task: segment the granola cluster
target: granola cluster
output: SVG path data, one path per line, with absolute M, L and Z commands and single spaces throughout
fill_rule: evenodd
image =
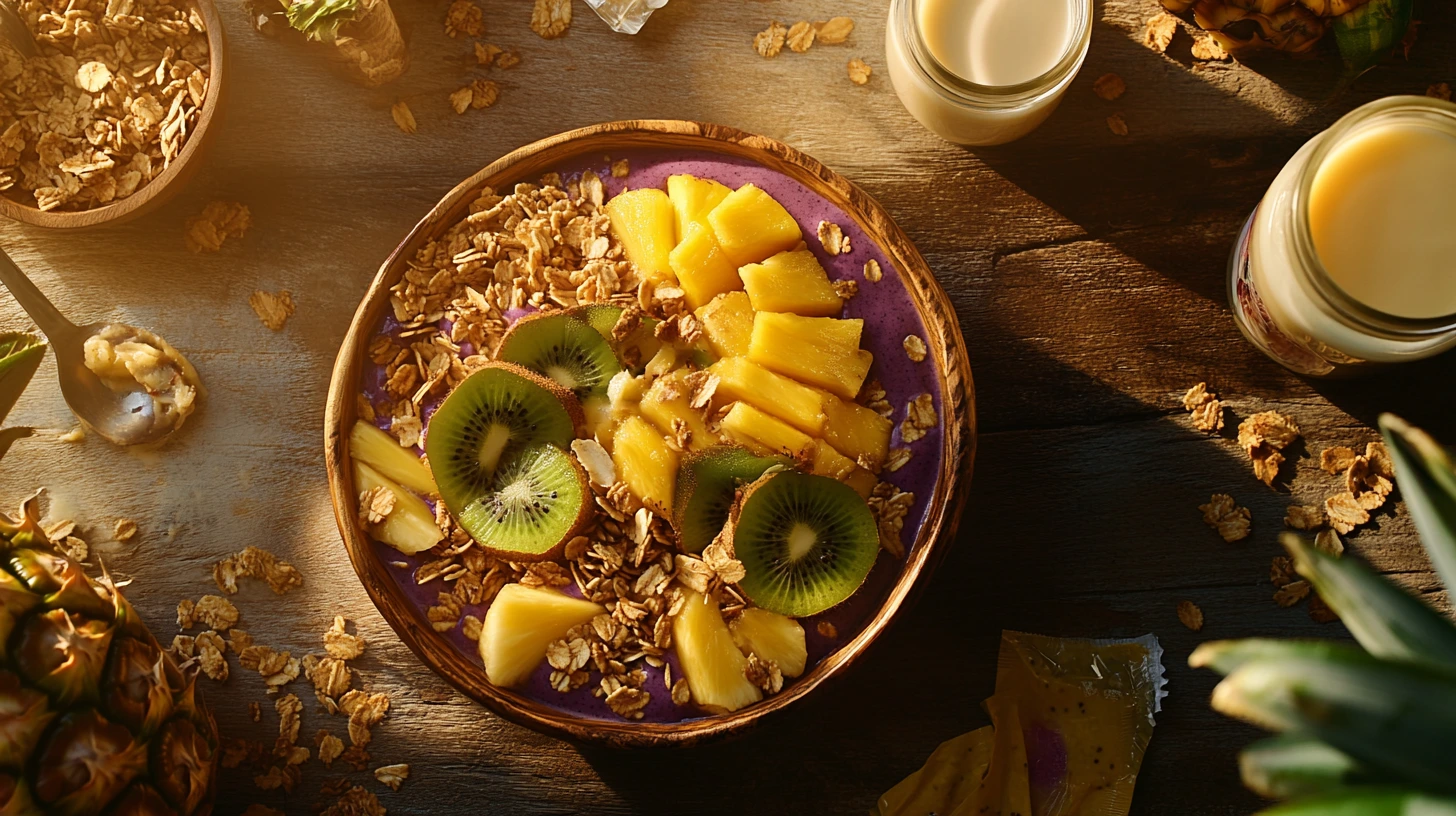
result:
M 210 51 L 202 17 L 193 5 L 166 0 L 18 0 L 17 10 L 36 38 L 39 55 L 26 59 L 8 47 L 0 46 L 0 188 L 13 199 L 44 211 L 90 209 L 131 196 L 171 165 L 196 127 L 208 88 Z

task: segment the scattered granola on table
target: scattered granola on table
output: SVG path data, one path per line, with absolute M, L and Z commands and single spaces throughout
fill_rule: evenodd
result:
M 197 407 L 199 397 L 204 393 L 198 372 L 181 353 L 164 339 L 147 330 L 121 324 L 109 324 L 84 341 L 84 363 L 107 387 L 119 392 L 133 392 L 139 383 L 152 400 L 153 425 L 180 428 Z
M 1143 43 L 1157 53 L 1165 53 L 1179 29 L 1179 19 L 1163 10 L 1148 21 L 1145 28 Z
M 855 26 L 854 22 L 851 18 L 840 16 L 821 23 L 815 23 L 818 43 L 828 45 L 836 45 L 844 43 L 853 31 Z
M 1093 83 L 1092 91 L 1100 98 L 1106 101 L 1114 101 L 1124 95 L 1126 88 L 1125 81 L 1118 75 L 1114 73 L 1109 73 L 1100 77 Z
M 1178 602 L 1177 609 L 1177 615 L 1181 623 L 1190 630 L 1196 632 L 1200 631 L 1204 625 L 1204 616 L 1200 607 L 1188 600 Z
M 1286 460 L 1282 451 L 1300 438 L 1300 429 L 1294 421 L 1276 411 L 1267 411 L 1248 416 L 1238 427 L 1238 444 L 1251 459 L 1256 477 L 1267 485 L 1272 485 L 1278 474 L 1280 465 Z
M 1187 391 L 1182 398 L 1183 408 L 1191 413 L 1193 424 L 1196 429 L 1210 433 L 1217 433 L 1224 427 L 1223 406 L 1217 395 L 1207 389 L 1206 383 L 1200 382 Z
M 530 23 L 531 30 L 545 39 L 553 39 L 566 35 L 572 21 L 572 13 L 571 0 L 535 0 Z
M 1203 514 L 1203 521 L 1218 533 L 1224 541 L 1230 543 L 1244 539 L 1249 535 L 1251 524 L 1251 514 L 1248 508 L 1238 506 L 1232 497 L 1226 494 L 1214 494 L 1208 503 L 1199 507 Z
M 1125 120 L 1121 114 L 1114 114 L 1106 118 L 1107 127 L 1115 135 L 1124 137 L 1129 135 L 1129 130 Z
M 779 21 L 773 21 L 769 27 L 755 35 L 753 41 L 753 46 L 756 53 L 765 58 L 772 58 L 777 56 L 781 51 L 785 43 L 788 31 Z
M 275 331 L 280 331 L 295 311 L 295 306 L 290 290 L 281 290 L 275 294 L 262 290 L 255 290 L 248 300 L 249 305 L 266 328 Z
M 248 206 L 239 203 L 226 201 L 212 201 L 207 204 L 199 215 L 190 218 L 186 221 L 184 238 L 188 249 L 195 253 L 220 251 L 227 240 L 242 238 L 251 225 L 251 216 Z
M 786 42 L 791 51 L 798 53 L 806 53 L 813 44 L 817 35 L 817 31 L 812 24 L 806 21 L 799 21 L 789 28 L 786 37 Z
M 872 68 L 860 58 L 854 58 L 849 61 L 847 65 L 848 76 L 853 84 L 861 86 L 868 84 L 873 72 Z
M 405 101 L 401 100 L 391 105 L 391 117 L 399 129 L 406 134 L 412 134 L 417 132 L 418 126 L 412 111 Z

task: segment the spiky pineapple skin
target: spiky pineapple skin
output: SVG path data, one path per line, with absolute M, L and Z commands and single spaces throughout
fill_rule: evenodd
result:
M 76 816 L 109 813 L 143 816 L 207 816 L 213 810 L 220 744 L 215 723 L 201 701 L 192 676 L 179 669 L 109 580 L 96 581 L 86 576 L 79 564 L 54 548 L 39 525 L 33 500 L 23 504 L 18 521 L 0 513 L 0 816 Z

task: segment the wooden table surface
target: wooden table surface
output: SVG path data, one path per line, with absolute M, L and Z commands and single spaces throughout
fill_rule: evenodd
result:
M 469 42 L 443 35 L 444 0 L 400 0 L 414 64 L 393 87 L 365 91 L 330 74 L 317 53 L 253 33 L 238 2 L 223 2 L 233 70 L 220 131 L 202 173 L 170 205 L 127 225 L 74 234 L 0 225 L 0 244 L 77 320 L 117 319 L 155 328 L 192 357 L 212 394 L 184 435 L 159 454 L 128 454 L 92 437 L 77 445 L 40 437 L 20 442 L 4 462 L 7 501 L 46 485 L 63 514 L 76 516 L 113 572 L 135 579 L 128 596 L 165 641 L 178 599 L 214 592 L 209 565 L 249 544 L 266 547 L 300 567 L 307 585 L 279 599 L 252 581 L 234 598 L 259 643 L 312 652 L 335 613 L 354 619 L 372 645 L 358 666 L 364 684 L 392 695 L 393 707 L 370 749 L 376 763 L 409 762 L 413 775 L 398 794 L 354 773 L 395 814 L 861 813 L 945 739 L 988 722 L 978 705 L 993 689 L 996 643 L 1003 627 L 1083 637 L 1157 633 L 1166 649 L 1170 693 L 1143 766 L 1134 813 L 1246 814 L 1259 804 L 1238 785 L 1234 754 L 1257 733 L 1211 713 L 1206 702 L 1216 677 L 1186 668 L 1186 655 L 1199 640 L 1250 635 L 1345 636 L 1344 629 L 1274 605 L 1267 572 L 1285 506 L 1322 499 L 1332 485 L 1311 460 L 1325 445 L 1365 443 L 1379 410 L 1394 410 L 1456 443 L 1456 356 L 1352 383 L 1305 382 L 1271 363 L 1240 339 L 1225 302 L 1225 262 L 1237 230 L 1281 166 L 1303 141 L 1361 102 L 1456 78 L 1456 7 L 1429 1 L 1414 52 L 1336 96 L 1332 61 L 1195 64 L 1185 30 L 1165 57 L 1140 44 L 1154 0 L 1099 1 L 1090 57 L 1059 110 L 1038 132 L 1010 147 L 966 151 L 933 138 L 903 111 L 884 73 L 885 0 L 674 1 L 635 39 L 612 34 L 579 2 L 569 36 L 547 43 L 529 32 L 526 0 L 485 0 L 489 41 L 521 52 L 523 65 L 491 76 L 503 86 L 499 105 L 456 117 L 445 97 L 472 77 Z M 504 722 L 455 692 L 412 657 L 371 606 L 343 553 L 324 485 L 321 418 L 333 354 L 368 280 L 409 227 L 450 187 L 507 150 L 564 129 L 613 119 L 652 117 L 709 120 L 772 136 L 810 153 L 876 196 L 918 244 L 957 306 L 976 376 L 982 437 L 971 500 L 951 553 L 915 605 L 842 680 L 741 740 L 672 753 L 618 753 L 566 744 Z M 1298 419 L 1307 441 L 1294 478 L 1276 490 L 1258 483 L 1233 442 L 1192 432 L 1177 398 L 1201 379 L 1223 394 L 1237 417 L 1274 407 Z M 1351 537 L 1353 551 L 1448 609 L 1402 506 Z M 234 666 L 234 678 L 206 691 L 226 734 L 271 741 L 277 726 L 259 678 Z M 857 20 L 849 44 L 760 60 L 750 38 L 771 20 L 825 19 L 837 14 Z M 183 248 L 183 220 L 217 197 L 249 205 L 253 229 L 217 255 L 192 255 Z M 294 795 L 260 792 L 242 771 L 223 780 L 220 814 L 260 801 L 302 815 L 320 803 L 319 785 L 343 772 L 311 760 Z M 10 421 L 64 430 L 73 427 L 48 361 Z M 1197 505 L 1224 491 L 1254 510 L 1254 535 L 1226 545 L 1202 524 Z M 264 329 L 245 302 L 255 288 L 292 290 L 299 310 L 281 333 Z M 301 679 L 292 689 L 305 699 L 304 735 L 343 724 L 319 711 Z M 1126 78 L 1128 94 L 1113 104 L 1096 98 L 1090 85 L 1107 71 Z M 1174 606 L 1185 598 L 1202 605 L 1208 625 L 1197 635 L 1179 625 Z M 420 121 L 414 136 L 398 131 L 388 110 L 403 97 Z M 106 541 L 117 516 L 138 519 L 142 533 L 127 544 Z M 845 62 L 862 56 L 876 71 L 867 88 L 847 81 Z M 29 327 L 11 298 L 2 297 L 0 329 Z M 1113 136 L 1103 120 L 1123 114 L 1130 135 Z M 263 722 L 251 722 L 246 702 L 265 701 Z

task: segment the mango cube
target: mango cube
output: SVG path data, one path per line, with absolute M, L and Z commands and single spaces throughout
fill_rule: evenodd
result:
M 668 258 L 676 242 L 676 226 L 674 209 L 666 193 L 653 187 L 623 193 L 610 200 L 605 206 L 613 231 L 621 242 L 627 257 L 638 269 L 642 276 L 654 282 L 672 282 L 676 279 Z
M 715 397 L 723 404 L 731 402 L 745 402 L 788 423 L 806 434 L 821 435 L 827 419 L 824 409 L 825 393 L 767 369 L 743 357 L 728 357 L 714 364 L 707 370 L 720 378 Z
M 723 252 L 711 228 L 700 222 L 690 222 L 677 246 L 669 253 L 669 263 L 678 280 L 690 307 L 696 309 L 705 305 L 718 295 L 743 288 L 743 282 L 736 267 Z
M 669 177 L 667 182 L 668 194 L 674 208 L 678 242 L 683 241 L 686 236 L 688 225 L 698 223 L 708 227 L 706 215 L 731 193 L 731 189 L 718 182 L 710 179 L 701 179 L 688 174 L 677 174 Z
M 747 294 L 741 291 L 734 291 L 716 297 L 706 305 L 696 309 L 695 315 L 703 325 L 703 333 L 712 350 L 721 358 L 747 356 L 749 349 L 754 313 Z
M 722 432 L 749 449 L 764 455 L 786 455 L 797 460 L 811 461 L 816 447 L 816 440 L 776 418 L 744 402 L 736 402 L 719 424 Z
M 760 311 L 791 313 L 804 316 L 823 317 L 839 316 L 843 309 L 843 302 L 829 280 L 827 273 L 812 252 L 806 249 L 779 253 L 758 264 L 746 264 L 738 272 L 754 309 Z
M 639 416 L 627 418 L 614 433 L 613 460 L 619 477 L 645 505 L 660 515 L 670 516 L 678 466 L 678 454 L 668 446 L 661 432 Z
M 675 434 L 674 420 L 681 421 L 690 435 L 686 450 L 701 450 L 720 442 L 721 438 L 707 427 L 702 411 L 689 407 L 690 389 L 686 382 L 690 372 L 686 369 L 679 368 L 657 379 L 640 402 L 638 410 L 664 434 L 671 437 Z
M 802 233 L 797 223 L 784 207 L 756 185 L 746 184 L 730 194 L 709 213 L 707 217 L 724 252 L 737 267 L 759 262 L 777 253 L 794 248 L 802 240 Z
M 857 403 L 842 400 L 832 394 L 822 393 L 823 401 L 822 405 L 826 418 L 822 436 L 837 450 L 854 459 L 866 463 L 872 471 L 878 471 L 887 454 L 893 428 L 893 422 L 870 409 Z
M 754 362 L 804 383 L 822 388 L 846 400 L 853 400 L 863 384 L 873 360 L 872 353 L 858 348 L 864 320 L 809 317 L 780 313 L 756 312 L 750 343 L 749 358 Z

